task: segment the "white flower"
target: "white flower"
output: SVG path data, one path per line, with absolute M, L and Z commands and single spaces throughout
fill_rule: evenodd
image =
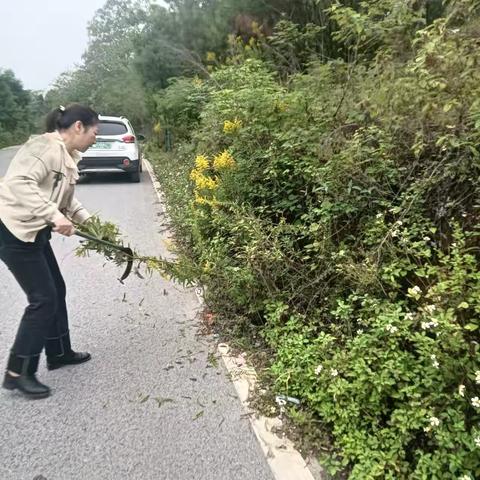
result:
M 426 305 L 424 308 L 425 311 L 430 314 L 434 314 L 432 313 L 436 310 L 436 306 L 432 304 L 433 305 Z
M 318 365 L 315 369 L 315 374 L 318 375 L 320 374 L 323 368 L 323 366 L 322 365 Z
M 475 373 L 475 378 L 476 384 L 480 384 L 480 370 L 477 370 Z
M 363 334 L 364 330 L 363 332 L 363 329 L 359 329 L 356 331 L 357 335 L 359 335 Z
M 436 355 L 432 354 L 430 358 L 431 358 L 432 362 L 432 366 L 435 368 L 439 368 L 439 363 L 436 357 Z
M 393 325 L 389 324 L 384 328 L 390 333 L 394 333 L 398 331 L 398 328 L 395 326 L 391 326 Z
M 437 417 L 431 416 L 429 420 L 431 428 L 432 427 L 436 427 L 440 425 L 440 421 Z
M 429 242 L 431 240 L 430 237 L 426 236 L 424 238 L 423 236 L 423 240 L 426 242 Z
M 464 397 L 465 393 L 465 387 L 466 389 L 465 385 L 461 384 L 458 388 L 458 392 L 460 396 Z
M 334 377 L 338 376 L 338 370 L 336 369 L 331 369 L 331 373 L 330 371 L 332 377 Z
M 420 287 L 416 285 L 416 286 L 409 288 L 408 289 L 408 294 L 414 298 L 418 300 L 421 296 L 422 295 L 422 291 Z
M 410 312 L 409 312 L 405 314 L 405 319 L 408 320 L 413 320 L 414 316 L 414 314 Z
M 427 322 L 421 322 L 421 327 L 423 330 L 427 330 L 438 326 L 438 322 L 434 320 L 433 321 Z
M 480 401 L 479 397 L 472 397 L 471 400 L 472 406 L 476 408 L 480 408 Z
M 474 438 L 474 442 L 477 447 L 480 447 L 480 435 Z
M 461 477 L 459 477 L 459 480 L 472 480 L 470 476 L 468 475 L 464 475 Z

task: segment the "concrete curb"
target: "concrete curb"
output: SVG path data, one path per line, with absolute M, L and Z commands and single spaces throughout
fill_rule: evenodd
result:
M 13 149 L 18 148 L 21 146 L 19 145 L 15 145 L 17 146 L 12 146 L 1 148 L 0 151 L 4 151 Z
M 230 356 L 224 345 L 220 344 L 218 349 L 244 408 L 249 417 L 253 429 L 275 478 L 279 480 L 316 480 L 302 456 L 295 448 L 293 443 L 287 438 L 278 436 L 275 431 L 282 426 L 282 420 L 278 417 L 270 418 L 255 414 L 253 410 L 249 408 L 249 395 L 255 386 L 256 376 L 254 369 L 244 364 L 243 358 Z
M 217 349 L 231 378 L 240 400 L 249 419 L 253 430 L 260 444 L 276 480 L 321 480 L 323 477 L 320 466 L 312 459 L 313 466 L 316 473 L 314 477 L 307 463 L 296 449 L 291 441 L 285 437 L 280 437 L 273 432 L 281 426 L 282 421 L 279 417 L 271 418 L 255 415 L 253 410 L 249 408 L 248 398 L 255 385 L 256 374 L 253 368 L 246 365 L 243 357 L 234 357 L 230 355 L 228 346 L 224 344 L 219 344 Z M 159 200 L 163 204 L 165 200 L 159 183 L 152 166 L 148 160 L 144 159 L 144 167 L 149 174 L 154 188 Z M 199 303 L 204 304 L 200 289 L 195 289 Z

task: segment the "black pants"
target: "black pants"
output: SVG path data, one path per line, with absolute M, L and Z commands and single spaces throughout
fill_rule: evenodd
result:
M 71 351 L 68 322 L 68 317 L 65 299 L 66 293 L 65 284 L 50 244 L 51 228 L 47 227 L 39 232 L 34 243 L 23 242 L 18 239 L 0 221 L 0 257 L 14 276 L 20 286 L 26 294 L 29 303 L 24 312 L 11 352 L 15 357 L 20 358 L 38 357 L 45 346 L 45 354 L 49 357 L 61 356 L 67 352 Z

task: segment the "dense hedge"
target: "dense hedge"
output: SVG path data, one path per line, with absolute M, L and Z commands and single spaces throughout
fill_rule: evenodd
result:
M 159 111 L 170 108 L 168 115 L 182 119 L 183 143 L 170 155 L 149 151 L 156 163 L 183 251 L 188 253 L 207 292 L 207 300 L 219 315 L 232 319 L 228 325 L 238 333 L 256 328 L 273 354 L 271 369 L 277 391 L 301 398 L 301 408 L 290 415 L 300 422 L 308 418 L 325 437 L 326 463 L 334 471 L 345 467 L 353 479 L 453 479 L 480 478 L 480 365 L 479 346 L 480 282 L 479 263 L 480 153 L 480 27 L 474 1 L 454 2 L 446 17 L 425 28 L 404 12 L 389 22 L 370 22 L 377 11 L 363 16 L 345 8 L 331 10 L 340 26 L 338 38 L 353 46 L 354 56 L 347 62 L 312 63 L 308 73 L 280 82 L 263 61 L 249 58 L 239 64 L 221 67 L 208 81 L 186 80 L 174 83 L 168 90 L 168 106 L 157 98 Z

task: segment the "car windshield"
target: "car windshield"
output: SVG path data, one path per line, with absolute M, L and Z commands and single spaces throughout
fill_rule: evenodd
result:
M 98 136 L 107 135 L 121 135 L 127 133 L 127 129 L 126 125 L 122 123 L 112 122 L 100 122 L 98 126 Z

